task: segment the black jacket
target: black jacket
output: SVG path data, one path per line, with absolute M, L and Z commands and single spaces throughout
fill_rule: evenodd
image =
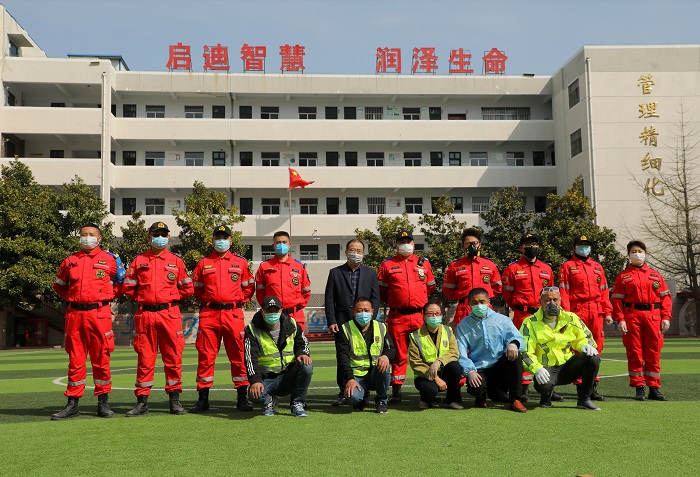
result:
M 335 335 L 336 346 L 337 366 L 341 377 L 341 381 L 344 387 L 348 380 L 354 379 L 354 375 L 350 363 L 350 342 L 346 337 L 342 328 Z M 388 333 L 386 333 L 383 347 L 382 356 L 386 356 L 390 362 L 394 360 L 396 355 L 396 351 L 394 346 L 393 341 Z M 373 342 L 374 338 L 373 333 L 373 326 L 369 326 L 366 331 L 362 333 L 369 354 L 369 348 Z M 376 363 L 372 363 L 373 368 Z
M 360 275 L 357 286 L 357 296 L 353 295 L 350 283 L 350 268 L 346 263 L 330 270 L 326 286 L 324 303 L 326 319 L 328 325 L 336 324 L 340 325 L 353 319 L 352 311 L 354 299 L 363 296 L 369 298 L 375 313 L 374 318 L 376 318 L 379 311 L 380 300 L 377 276 L 375 270 L 360 264 L 359 271 Z

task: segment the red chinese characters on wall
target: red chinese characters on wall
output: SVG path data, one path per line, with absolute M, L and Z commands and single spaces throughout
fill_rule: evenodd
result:
M 242 47 L 240 51 L 244 66 L 244 71 L 265 71 L 265 62 L 267 51 L 266 46 L 253 46 L 246 43 Z
M 184 45 L 180 41 L 175 45 L 169 45 L 169 59 L 166 65 L 167 68 L 172 71 L 178 69 L 182 69 L 191 71 L 191 65 L 190 46 Z
M 302 73 L 305 68 L 303 62 L 303 58 L 305 54 L 305 47 L 297 44 L 291 47 L 288 43 L 284 45 L 280 46 L 280 54 L 282 62 L 280 68 L 281 72 L 290 71 L 301 71 Z
M 229 71 L 228 47 L 218 44 L 215 46 L 208 46 L 206 45 L 203 47 L 204 51 L 203 55 L 205 62 L 204 67 L 204 71 L 210 70 Z
M 472 74 L 474 69 L 471 69 L 471 60 L 472 56 L 469 50 L 466 51 L 462 48 L 451 50 L 449 61 L 449 74 Z
M 401 73 L 401 48 L 390 48 L 386 47 L 384 48 L 377 48 L 376 59 L 376 73 L 387 73 L 391 72 L 396 73 Z
M 435 54 L 435 48 L 422 47 L 422 48 L 413 48 L 413 58 L 411 72 L 416 73 L 418 69 L 420 69 L 427 73 L 432 73 L 434 74 L 438 67 L 437 62 L 438 57 Z
M 505 63 L 508 57 L 504 53 L 496 48 L 493 48 L 482 58 L 484 62 L 484 73 L 497 74 L 505 74 Z

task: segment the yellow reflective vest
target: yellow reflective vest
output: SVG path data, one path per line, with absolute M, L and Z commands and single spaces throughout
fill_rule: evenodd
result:
M 442 324 L 440 324 L 438 328 L 441 339 L 437 346 L 432 340 L 429 334 L 421 336 L 420 333 L 420 329 L 410 334 L 411 339 L 417 346 L 421 357 L 425 363 L 429 365 L 446 354 L 450 348 L 450 340 L 452 333 L 450 329 Z
M 297 325 L 294 319 L 291 320 L 294 326 L 294 332 L 287 337 L 284 348 L 280 351 L 277 345 L 273 340 L 270 334 L 260 330 L 251 323 L 247 325 L 250 331 L 256 338 L 260 344 L 261 353 L 258 356 L 258 365 L 266 372 L 279 373 L 290 365 L 294 360 L 294 338 L 296 334 Z
M 354 320 L 342 324 L 343 331 L 349 343 L 350 363 L 354 376 L 359 377 L 366 376 L 370 368 L 382 354 L 384 347 L 386 332 L 386 325 L 375 320 L 371 322 L 373 337 L 369 350 L 361 331 L 357 326 Z

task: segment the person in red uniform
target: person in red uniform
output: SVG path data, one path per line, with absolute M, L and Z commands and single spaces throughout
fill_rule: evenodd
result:
M 534 314 L 539 308 L 539 303 L 542 287 L 554 286 L 554 279 L 551 267 L 543 261 L 536 259 L 539 252 L 539 238 L 531 233 L 526 233 L 521 237 L 519 250 L 521 254 L 520 259 L 508 265 L 504 270 L 502 276 L 502 294 L 505 302 L 513 311 L 513 322 L 516 328 L 520 329 L 525 318 Z M 523 372 L 523 393 L 520 398 L 520 402 L 527 402 L 529 395 L 529 385 L 532 381 L 532 375 L 527 372 Z M 554 392 L 551 400 L 558 402 L 564 399 Z
M 601 354 L 604 344 L 604 320 L 612 324 L 612 307 L 609 296 L 609 290 L 604 270 L 601 264 L 590 257 L 592 242 L 584 235 L 576 235 L 573 241 L 574 256 L 562 264 L 559 270 L 559 285 L 561 300 L 561 307 L 567 311 L 574 312 L 586 325 L 591 332 L 593 338 L 597 345 L 597 351 Z M 604 397 L 598 393 L 597 388 L 600 379 L 596 375 L 596 381 L 589 398 L 593 400 L 604 401 Z M 573 384 L 580 384 L 576 380 Z
M 415 244 L 411 232 L 403 229 L 397 233 L 395 246 L 398 254 L 388 259 L 381 264 L 378 271 L 379 291 L 381 300 L 389 305 L 390 311 L 387 320 L 388 332 L 395 344 L 396 350 L 396 356 L 392 364 L 392 374 L 391 378 L 392 392 L 390 403 L 396 404 L 401 402 L 401 387 L 405 380 L 408 361 L 408 347 L 410 334 L 419 329 L 423 323 L 422 307 L 427 303 L 428 296 L 436 290 L 436 283 L 428 260 L 413 253 Z
M 623 335 L 623 343 L 626 349 L 630 386 L 636 388 L 635 400 L 645 401 L 645 383 L 649 388 L 648 399 L 663 401 L 668 400 L 660 391 L 660 355 L 664 340 L 662 335 L 669 329 L 672 305 L 671 293 L 660 273 L 645 264 L 646 258 L 646 246 L 642 241 L 633 240 L 626 244 L 630 265 L 616 277 L 612 292 L 613 317 Z
M 57 294 L 67 302 L 65 318 L 65 349 L 69 357 L 68 376 L 68 385 L 64 394 L 67 398 L 67 404 L 63 410 L 51 416 L 51 420 L 62 420 L 79 416 L 79 400 L 84 394 L 86 379 L 86 360 L 89 353 L 94 384 L 94 395 L 98 397 L 97 416 L 110 419 L 115 413 L 109 408 L 108 399 L 111 388 L 110 354 L 114 349 L 114 335 L 112 329 L 112 314 L 110 303 L 115 297 L 114 283 L 117 279 L 118 267 L 114 256 L 100 248 L 102 238 L 99 227 L 93 223 L 82 227 L 80 231 L 80 242 L 81 250 L 68 256 L 60 265 L 53 286 Z
M 448 265 L 444 278 L 442 289 L 443 294 L 449 299 L 459 301 L 455 312 L 453 324 L 455 330 L 459 322 L 471 312 L 467 297 L 470 291 L 475 288 L 482 288 L 487 290 L 490 301 L 501 292 L 501 276 L 496 266 L 492 261 L 480 256 L 482 232 L 474 228 L 468 228 L 462 233 L 461 240 L 462 246 L 466 255 Z
M 305 322 L 304 309 L 308 302 L 311 295 L 311 286 L 304 263 L 291 257 L 290 252 L 291 242 L 289 234 L 284 231 L 277 231 L 273 237 L 274 257 L 261 263 L 256 273 L 255 279 L 256 285 L 256 298 L 259 304 L 268 296 L 276 296 L 282 301 L 283 311 L 295 320 L 304 331 Z
M 245 326 L 242 306 L 249 301 L 255 290 L 253 277 L 249 270 L 248 263 L 245 258 L 233 253 L 229 250 L 232 244 L 230 227 L 222 224 L 214 229 L 212 239 L 214 250 L 211 255 L 203 258 L 198 262 L 192 274 L 195 297 L 201 304 L 196 345 L 198 352 L 197 382 L 198 400 L 189 412 L 200 413 L 209 409 L 209 391 L 214 382 L 215 361 L 220 349 L 222 338 L 230 364 L 232 381 L 237 392 L 237 410 L 252 411 L 252 406 L 247 399 L 248 385 L 247 372 L 244 361 L 244 338 Z
M 187 275 L 185 265 L 180 257 L 168 251 L 166 247 L 170 236 L 168 227 L 162 222 L 156 222 L 149 227 L 150 249 L 136 256 L 130 264 L 123 286 L 124 294 L 137 302 L 139 306 L 135 316 L 134 348 L 138 355 L 138 363 L 135 390 L 137 405 L 126 414 L 129 418 L 148 413 L 148 400 L 154 381 L 154 374 L 157 354 L 159 349 L 163 363 L 166 380 L 165 392 L 169 395 L 170 410 L 171 414 L 182 414 L 186 412 L 178 400 L 182 389 L 182 354 L 184 347 L 184 337 L 181 314 L 178 302 L 192 295 L 193 291 L 192 279 Z

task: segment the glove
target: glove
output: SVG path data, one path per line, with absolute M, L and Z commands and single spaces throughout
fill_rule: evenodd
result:
M 431 364 L 428 375 L 430 380 L 435 380 L 441 364 L 439 360 L 436 360 Z
M 535 380 L 536 380 L 538 384 L 542 385 L 546 384 L 549 380 L 550 378 L 550 374 L 546 368 L 542 367 L 543 368 L 538 369 L 535 374 Z
M 664 333 L 670 328 L 670 321 L 668 320 L 662 320 L 661 325 L 661 332 Z
M 598 353 L 597 349 L 588 344 L 584 344 L 581 348 L 581 350 L 580 351 L 588 356 L 593 356 L 598 355 Z
M 618 327 L 620 331 L 624 334 L 626 334 L 628 331 L 625 321 L 619 321 L 618 323 Z

